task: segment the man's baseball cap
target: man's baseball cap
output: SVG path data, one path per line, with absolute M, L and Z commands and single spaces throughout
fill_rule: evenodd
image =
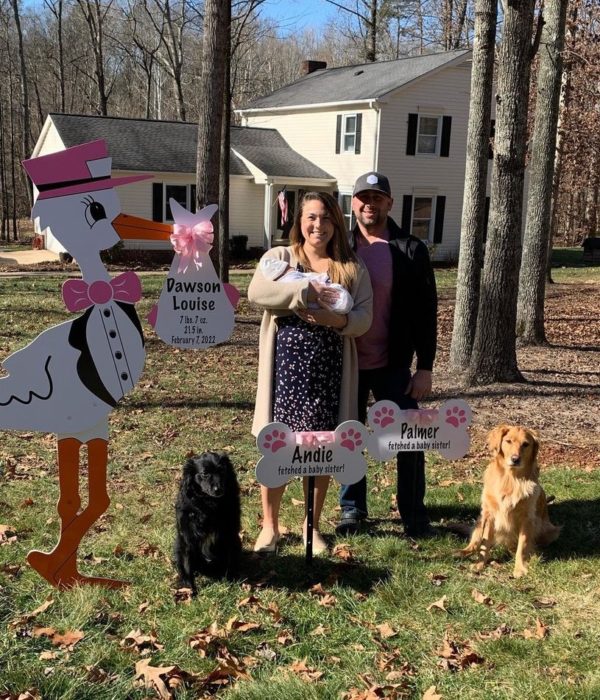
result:
M 353 196 L 365 191 L 379 191 L 391 198 L 391 190 L 388 178 L 380 173 L 376 172 L 370 172 L 361 176 L 356 180 L 353 192 Z

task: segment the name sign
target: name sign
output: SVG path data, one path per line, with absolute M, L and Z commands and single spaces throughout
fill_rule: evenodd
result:
M 438 409 L 402 410 L 392 401 L 379 401 L 368 410 L 368 423 L 372 431 L 368 440 L 368 451 L 375 458 L 382 461 L 388 460 L 397 453 L 403 451 L 438 451 L 444 458 L 457 459 L 464 456 L 469 450 L 470 440 L 468 429 L 471 423 L 472 413 L 468 404 L 462 400 L 451 400 L 446 402 Z
M 262 455 L 256 466 L 256 479 L 263 485 L 269 487 L 282 486 L 294 477 L 317 476 L 331 476 L 341 484 L 351 484 L 360 480 L 366 473 L 367 465 L 363 452 L 366 446 L 368 433 L 364 425 L 357 421 L 346 421 L 338 426 L 335 431 L 294 433 L 285 423 L 270 423 L 262 429 L 257 438 L 257 446 Z
M 171 198 L 170 205 L 175 220 L 174 231 L 171 237 L 175 250 L 175 255 L 156 308 L 153 312 L 154 318 L 149 318 L 160 338 L 168 344 L 184 349 L 203 349 L 228 340 L 234 328 L 234 311 L 239 295 L 233 286 L 220 282 L 209 255 L 213 239 L 211 218 L 217 210 L 216 205 L 210 205 L 197 214 L 190 213 Z

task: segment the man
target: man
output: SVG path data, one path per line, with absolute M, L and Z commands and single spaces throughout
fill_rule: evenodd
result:
M 388 214 L 393 204 L 388 178 L 377 172 L 370 172 L 358 178 L 353 191 L 352 207 L 357 223 L 351 234 L 353 246 L 369 271 L 373 288 L 373 322 L 369 331 L 357 339 L 359 374 L 358 402 L 359 420 L 365 422 L 370 391 L 376 400 L 392 400 L 402 409 L 418 408 L 418 402 L 432 391 L 432 369 L 436 351 L 437 313 L 437 295 L 434 275 L 425 243 L 401 229 Z M 414 538 L 434 535 L 424 503 L 425 489 L 425 461 L 423 452 L 399 452 L 397 459 L 397 502 L 406 535 Z M 342 487 L 340 497 L 342 512 L 336 531 L 340 535 L 357 533 L 367 515 L 367 477 L 354 484 Z M 416 372 L 411 376 L 411 366 L 416 354 Z

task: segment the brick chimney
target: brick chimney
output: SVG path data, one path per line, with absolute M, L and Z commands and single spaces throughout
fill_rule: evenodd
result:
M 311 60 L 304 60 L 301 65 L 301 75 L 307 75 L 318 70 L 327 68 L 327 63 L 323 61 Z

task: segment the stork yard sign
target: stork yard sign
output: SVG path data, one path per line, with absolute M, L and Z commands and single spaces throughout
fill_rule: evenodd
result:
M 23 164 L 38 194 L 31 215 L 39 218 L 42 228 L 48 228 L 78 263 L 82 278 L 66 280 L 61 294 L 69 312 L 84 312 L 74 318 L 44 331 L 28 345 L 10 355 L 2 365 L 8 376 L 0 377 L 0 430 L 8 429 L 57 433 L 60 538 L 52 552 L 31 551 L 27 558 L 31 566 L 52 585 L 62 588 L 91 583 L 117 589 L 126 582 L 80 575 L 76 559 L 81 539 L 108 508 L 107 477 L 108 453 L 108 417 L 113 408 L 135 386 L 143 370 L 145 358 L 142 328 L 134 306 L 143 293 L 139 278 L 130 270 L 111 279 L 99 253 L 114 246 L 122 238 L 168 240 L 173 232 L 171 227 L 122 214 L 116 187 L 153 177 L 145 174 L 114 178 L 111 174 L 111 162 L 105 141 L 99 140 L 28 160 Z M 233 328 L 233 312 L 237 292 L 221 286 L 208 257 L 210 218 L 218 208 L 213 205 L 194 215 L 172 203 L 172 207 L 184 230 L 178 232 L 190 245 L 175 237 L 179 247 L 158 308 L 159 335 L 174 345 L 173 337 L 194 338 L 194 342 L 181 345 L 204 348 L 227 339 Z M 193 281 L 194 302 L 178 297 L 178 287 L 191 264 L 191 271 L 202 269 L 203 278 Z M 87 445 L 88 476 L 88 499 L 81 499 L 79 483 L 80 452 Z M 194 227 L 202 228 L 204 248 L 198 249 Z M 186 324 L 201 330 L 185 333 Z M 171 321 L 175 317 L 175 326 L 184 330 L 174 330 Z

